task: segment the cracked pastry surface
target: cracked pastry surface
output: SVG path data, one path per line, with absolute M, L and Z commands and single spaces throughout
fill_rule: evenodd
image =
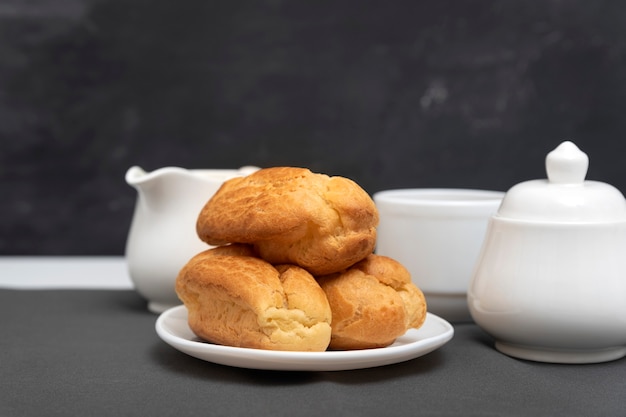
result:
M 248 245 L 234 244 L 206 250 L 193 257 L 181 270 L 176 281 L 176 292 L 188 310 L 188 324 L 192 331 L 201 338 L 214 343 L 231 346 L 273 350 L 304 351 L 325 351 L 330 341 L 331 311 L 326 296 L 312 275 L 302 268 L 292 265 L 282 265 L 274 266 L 255 256 L 254 250 Z
M 373 252 L 376 239 L 376 227 L 379 221 L 378 212 L 372 199 L 359 185 L 347 178 L 314 173 L 305 168 L 285 167 L 264 168 L 247 176 L 226 181 L 205 205 L 198 217 L 196 234 L 209 245 L 221 245 L 229 243 L 251 243 L 262 258 L 273 264 L 294 264 L 306 269 L 313 275 L 325 275 L 342 270 L 363 259 Z
M 317 278 L 328 299 L 332 312 L 332 331 L 330 349 L 341 350 L 375 348 L 388 346 L 409 329 L 421 327 L 426 318 L 427 305 L 422 291 L 412 283 L 410 273 L 398 262 L 388 257 L 372 254 L 345 271 L 324 276 Z

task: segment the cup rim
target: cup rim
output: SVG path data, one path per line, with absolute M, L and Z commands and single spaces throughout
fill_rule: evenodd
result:
M 433 218 L 469 218 L 490 216 L 496 213 L 505 194 L 504 192 L 488 190 L 449 188 L 415 188 L 413 189 L 401 189 L 381 191 L 373 195 L 373 199 L 379 211 L 383 217 L 390 215 L 399 215 L 403 217 L 427 216 Z
M 491 205 L 495 202 L 499 202 L 503 199 L 505 192 L 491 190 L 477 189 L 449 188 L 407 188 L 405 189 L 397 189 L 385 190 L 377 192 L 373 195 L 374 201 L 399 205 L 420 206 L 431 205 L 442 206 L 440 205 L 451 206 L 460 205 L 465 206 L 470 205 L 474 206 L 487 205 Z

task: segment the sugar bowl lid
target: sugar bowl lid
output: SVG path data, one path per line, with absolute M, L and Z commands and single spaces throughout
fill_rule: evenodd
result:
M 585 180 L 589 163 L 589 157 L 570 141 L 565 141 L 547 155 L 545 163 L 548 178 L 544 180 L 535 180 L 523 182 L 514 186 L 506 193 L 495 218 L 539 222 L 562 223 L 605 223 L 626 221 L 626 200 L 621 192 L 611 185 L 601 182 Z

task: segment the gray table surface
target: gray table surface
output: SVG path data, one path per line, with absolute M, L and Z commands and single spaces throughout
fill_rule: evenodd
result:
M 133 290 L 37 290 L 1 289 L 0 294 L 0 376 L 0 416 L 220 416 L 316 416 L 323 415 L 358 416 L 492 416 L 626 416 L 626 360 L 590 365 L 564 365 L 537 363 L 510 358 L 494 350 L 492 340 L 473 323 L 455 324 L 455 336 L 447 345 L 425 356 L 395 365 L 360 370 L 329 372 L 283 372 L 254 370 L 217 365 L 187 356 L 162 342 L 153 329 L 157 316 L 147 311 L 145 302 Z

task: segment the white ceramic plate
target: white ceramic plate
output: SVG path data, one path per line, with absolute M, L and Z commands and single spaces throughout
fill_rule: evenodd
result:
M 428 312 L 426 321 L 420 329 L 412 329 L 397 339 L 391 346 L 375 349 L 344 351 L 309 352 L 288 352 L 232 347 L 213 344 L 201 341 L 189 328 L 187 322 L 187 308 L 182 305 L 169 309 L 160 315 L 156 323 L 156 331 L 161 339 L 175 348 L 191 356 L 210 362 L 236 367 L 269 370 L 294 371 L 335 371 L 368 368 L 402 362 L 422 356 L 442 346 L 452 338 L 454 333 L 453 327 L 445 320 Z

